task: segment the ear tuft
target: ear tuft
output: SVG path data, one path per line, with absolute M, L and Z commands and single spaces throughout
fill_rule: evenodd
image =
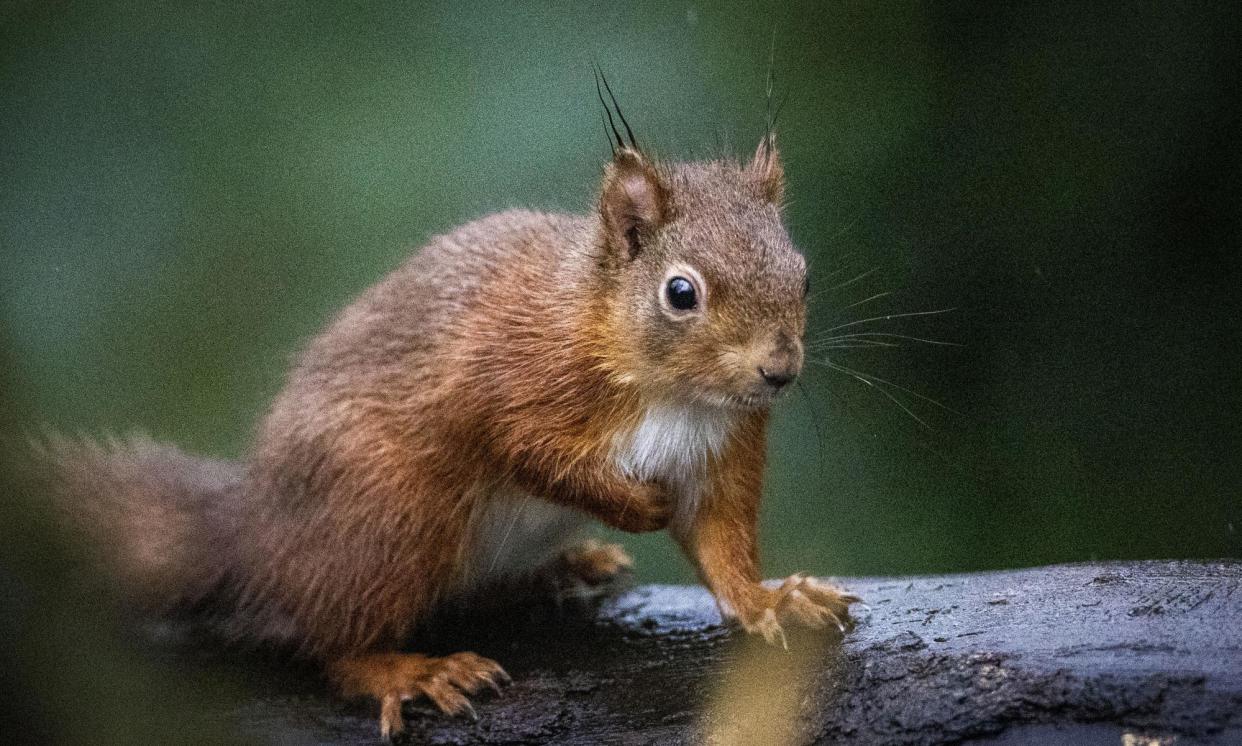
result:
M 758 182 L 765 199 L 775 205 L 779 206 L 783 203 L 785 188 L 785 175 L 780 155 L 775 143 L 775 135 L 767 135 L 760 143 L 747 169 Z
M 620 148 L 605 171 L 599 207 L 606 238 L 611 248 L 632 261 L 640 252 L 644 241 L 668 219 L 668 202 L 667 191 L 656 170 L 636 149 Z

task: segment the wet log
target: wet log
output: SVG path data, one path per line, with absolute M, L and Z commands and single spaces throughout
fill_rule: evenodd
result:
M 735 743 L 916 744 L 961 743 L 1242 744 L 1242 562 L 1151 561 L 1065 565 L 1003 572 L 898 578 L 845 578 L 838 582 L 864 598 L 868 607 L 855 607 L 856 626 L 845 635 L 794 635 L 787 650 L 760 644 L 721 624 L 715 605 L 703 588 L 675 586 L 641 586 L 584 610 L 533 606 L 448 623 L 422 640 L 432 651 L 470 649 L 503 662 L 515 679 L 501 694 L 477 698 L 478 721 L 444 719 L 423 702 L 406 705 L 409 742 L 453 744 L 572 743 Z M 268 674 L 262 683 L 265 693 L 242 700 L 228 716 L 246 736 L 268 743 L 376 743 L 376 725 L 369 705 L 340 703 L 320 688 L 307 688 L 303 676 Z

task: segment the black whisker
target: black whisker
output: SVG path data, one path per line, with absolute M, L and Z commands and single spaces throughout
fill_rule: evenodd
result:
M 610 98 L 618 116 L 621 120 L 624 128 L 630 141 L 631 146 L 635 151 L 639 150 L 635 137 L 616 99 L 604 74 L 599 70 L 599 76 L 603 81 L 604 88 L 607 92 Z
M 608 106 L 604 99 L 600 84 L 602 73 L 596 64 L 593 70 L 595 74 L 595 79 L 597 91 L 597 95 L 607 117 L 607 123 L 615 140 L 616 146 L 613 151 L 615 157 L 616 150 L 625 148 L 625 145 L 615 125 L 611 109 Z
M 609 134 L 609 129 L 607 120 L 606 120 L 604 112 L 601 112 L 601 121 L 605 131 L 606 140 L 608 143 L 610 150 L 611 156 L 615 159 L 617 151 L 612 139 Z
M 791 98 L 791 91 L 787 89 L 782 95 L 772 116 L 771 125 L 773 135 L 772 140 L 774 143 L 774 133 L 779 121 L 779 118 L 786 104 Z

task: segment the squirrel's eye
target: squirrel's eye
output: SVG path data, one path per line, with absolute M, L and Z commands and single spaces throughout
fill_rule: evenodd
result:
M 676 310 L 685 311 L 693 309 L 697 303 L 696 293 L 693 285 L 686 277 L 674 276 L 668 280 L 666 287 L 666 294 L 669 304 Z

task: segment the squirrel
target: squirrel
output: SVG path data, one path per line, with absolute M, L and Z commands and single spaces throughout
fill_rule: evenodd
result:
M 770 129 L 749 161 L 664 162 L 640 150 L 626 122 L 627 142 L 612 127 L 616 142 L 590 215 L 567 215 L 515 210 L 490 215 L 434 239 L 346 308 L 305 349 L 261 424 L 244 462 L 207 460 L 141 437 L 101 444 L 51 437 L 43 443 L 61 504 L 104 545 L 111 568 L 150 611 L 206 610 L 231 640 L 286 646 L 318 663 L 343 695 L 377 700 L 384 739 L 403 730 L 402 702 L 425 696 L 447 714 L 475 714 L 467 696 L 510 680 L 499 663 L 466 651 L 438 658 L 399 651 L 421 621 L 450 601 L 486 596 L 559 561 L 589 582 L 610 576 L 631 565 L 622 548 L 579 539 L 591 519 L 626 532 L 669 531 L 715 598 L 723 617 L 772 643 L 784 642 L 784 627 L 844 628 L 855 596 L 798 574 L 776 587 L 760 584 L 757 532 L 770 404 L 801 371 L 808 268 L 783 225 L 784 169 Z

